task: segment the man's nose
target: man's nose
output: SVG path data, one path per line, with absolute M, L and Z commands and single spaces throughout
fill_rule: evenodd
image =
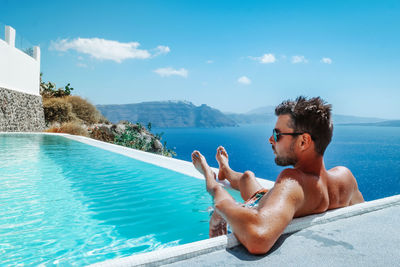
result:
M 272 144 L 272 146 L 275 142 L 273 135 L 271 135 L 269 139 L 270 144 Z

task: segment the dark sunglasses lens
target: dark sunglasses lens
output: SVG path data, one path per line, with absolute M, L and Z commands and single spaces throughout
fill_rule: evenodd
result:
M 278 142 L 278 136 L 276 131 L 274 128 L 273 133 L 274 141 L 277 142 Z

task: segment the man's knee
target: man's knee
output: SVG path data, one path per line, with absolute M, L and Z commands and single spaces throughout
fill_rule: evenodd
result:
M 251 171 L 245 171 L 242 176 L 241 179 L 246 180 L 253 179 L 255 178 L 255 174 Z

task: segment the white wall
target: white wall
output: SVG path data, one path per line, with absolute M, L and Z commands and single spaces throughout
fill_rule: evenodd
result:
M 40 77 L 40 51 L 37 47 L 35 50 L 39 55 L 37 60 L 26 54 L 20 50 L 14 47 L 14 45 L 0 39 L 0 87 L 17 91 L 34 95 L 39 95 Z

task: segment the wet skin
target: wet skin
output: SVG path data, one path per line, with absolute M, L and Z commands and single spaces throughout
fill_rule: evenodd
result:
M 273 188 L 262 197 L 257 208 L 248 208 L 238 205 L 226 190 L 222 188 L 216 180 L 216 176 L 209 166 L 203 155 L 198 150 L 192 153 L 193 166 L 205 176 L 207 192 L 214 197 L 215 212 L 210 221 L 210 237 L 221 235 L 226 233 L 225 221 L 229 223 L 239 241 L 253 254 L 263 254 L 269 250 L 293 218 L 323 212 L 330 209 L 344 207 L 364 201 L 353 175 L 347 168 L 341 166 L 326 170 L 323 161 L 323 157 L 315 153 L 314 144 L 310 135 L 306 133 L 298 136 L 284 135 L 280 137 L 279 142 L 275 142 L 272 135 L 269 140 L 278 162 L 294 160 L 294 168 L 288 168 L 282 171 L 277 178 Z M 219 166 L 218 180 L 228 179 L 232 187 L 240 191 L 242 198 L 246 201 L 257 191 L 262 188 L 251 171 L 241 173 L 233 171 L 229 166 L 229 157 L 224 147 L 218 147 L 216 156 Z M 290 127 L 290 115 L 280 115 L 277 120 L 275 127 L 278 131 L 285 133 L 295 132 Z

